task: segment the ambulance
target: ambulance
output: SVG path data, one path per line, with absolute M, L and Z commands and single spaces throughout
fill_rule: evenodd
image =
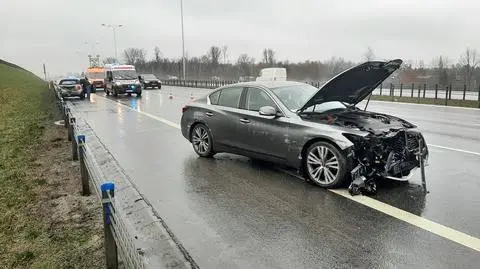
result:
M 107 64 L 104 68 L 104 74 L 105 91 L 107 96 L 111 94 L 116 97 L 120 94 L 126 94 L 131 95 L 132 93 L 139 97 L 141 96 L 142 92 L 142 88 L 139 77 L 136 71 L 135 66 L 131 65 L 127 65 Z
M 96 92 L 94 91 L 99 88 L 104 88 L 104 74 L 105 72 L 103 67 L 89 67 L 87 70 L 86 75 L 90 83 L 93 87 L 92 92 Z

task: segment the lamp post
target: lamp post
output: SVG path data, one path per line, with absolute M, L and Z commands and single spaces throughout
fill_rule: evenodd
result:
M 117 24 L 101 24 L 101 26 L 105 27 L 112 28 L 113 32 L 114 39 L 115 55 L 115 59 L 118 60 L 117 52 L 117 48 L 116 33 L 116 29 L 124 26 L 121 24 L 115 25 Z
M 183 70 L 183 80 L 186 80 L 186 65 L 185 52 L 184 35 L 184 31 L 183 14 L 183 0 L 180 0 L 181 12 L 181 21 L 182 39 L 182 52 Z

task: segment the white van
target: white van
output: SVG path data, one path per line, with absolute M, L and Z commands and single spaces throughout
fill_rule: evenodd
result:
M 256 81 L 286 81 L 287 79 L 287 75 L 286 68 L 265 68 L 260 71 L 260 76 L 256 78 Z
M 128 94 L 135 93 L 139 98 L 142 93 L 142 87 L 139 78 L 134 65 L 124 65 L 108 64 L 104 66 L 105 74 L 105 91 L 107 96 L 111 94 L 116 97 L 119 94 Z

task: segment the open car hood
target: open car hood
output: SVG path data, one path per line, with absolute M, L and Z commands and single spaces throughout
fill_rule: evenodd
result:
M 403 60 L 397 59 L 388 62 L 372 61 L 361 64 L 347 70 L 334 77 L 323 85 L 304 105 L 300 110 L 301 111 L 316 104 L 332 101 L 338 101 L 351 104 L 357 104 L 367 97 L 371 92 L 395 71 L 399 68 Z

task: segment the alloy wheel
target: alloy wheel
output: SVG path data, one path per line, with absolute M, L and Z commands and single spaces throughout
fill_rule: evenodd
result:
M 192 143 L 194 148 L 198 153 L 202 155 L 206 155 L 209 153 L 210 149 L 210 141 L 207 129 L 203 126 L 199 125 L 194 128 L 192 135 Z
M 307 166 L 311 179 L 322 185 L 330 184 L 336 180 L 338 175 L 340 171 L 339 161 L 337 157 L 334 152 L 327 147 L 322 145 L 318 145 L 309 151 L 307 157 Z

